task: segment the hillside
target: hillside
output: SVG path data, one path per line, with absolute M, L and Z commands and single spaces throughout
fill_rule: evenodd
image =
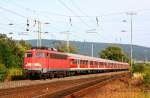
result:
M 150 48 L 141 46 L 133 45 L 133 58 L 136 60 L 144 60 L 146 57 L 148 61 L 149 59 L 150 61 Z M 77 50 L 79 54 L 91 56 L 91 47 L 92 43 L 90 42 L 84 42 L 74 41 L 70 41 L 70 44 L 74 44 L 77 48 Z M 105 48 L 110 45 L 112 45 L 112 43 L 93 43 L 94 45 L 94 56 L 97 57 L 98 57 L 98 53 Z M 48 40 L 44 39 L 43 41 L 42 39 L 42 46 L 50 47 L 54 47 L 59 41 L 60 43 L 60 40 Z M 125 54 L 126 52 L 129 57 L 130 55 L 130 45 L 128 44 L 114 44 L 120 46 L 125 52 Z M 27 42 L 29 42 L 32 46 L 36 46 L 37 40 L 27 40 Z

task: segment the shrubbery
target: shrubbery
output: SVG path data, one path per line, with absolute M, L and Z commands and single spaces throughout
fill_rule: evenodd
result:
M 149 88 L 150 88 L 150 72 L 146 72 L 143 76 L 144 81 L 144 85 Z
M 0 81 L 4 81 L 4 80 L 6 73 L 6 66 L 5 68 L 4 64 L 0 64 Z
M 7 71 L 6 76 L 6 80 L 15 80 L 20 77 L 23 77 L 23 69 L 19 68 L 9 68 Z
M 149 88 L 150 88 L 150 64 L 140 63 L 136 64 L 134 64 L 131 71 L 133 72 L 131 73 L 141 73 L 143 76 L 143 81 L 145 86 Z
M 131 68 L 132 73 L 144 73 L 145 69 L 146 71 L 145 67 L 146 69 L 146 64 L 142 63 L 135 63 L 137 64 L 133 64 L 132 69 Z

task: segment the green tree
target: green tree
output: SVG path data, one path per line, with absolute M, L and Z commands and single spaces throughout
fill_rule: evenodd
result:
M 19 43 L 18 47 L 22 50 L 20 51 L 24 51 L 30 49 L 32 46 L 28 43 L 23 40 L 20 40 Z
M 6 66 L 5 68 L 4 64 L 0 64 L 0 81 L 4 81 L 4 80 L 6 73 Z
M 62 42 L 58 42 L 60 43 L 57 43 L 55 47 L 58 51 L 63 52 L 68 52 L 67 46 L 66 43 Z M 69 52 L 72 53 L 77 53 L 77 49 L 76 48 L 73 44 L 69 44 Z
M 13 48 L 10 46 L 13 46 L 14 43 L 11 42 L 10 39 L 7 38 L 6 35 L 0 35 L 0 53 L 1 63 L 5 65 L 7 68 L 13 64 L 13 55 L 11 55 L 13 52 Z
M 0 80 L 3 80 L 5 75 L 6 77 L 10 76 L 10 77 L 14 75 L 18 75 L 19 70 L 18 72 L 19 69 L 21 74 L 22 70 L 23 60 L 24 55 L 24 51 L 30 48 L 31 46 L 30 44 L 26 43 L 27 42 L 20 40 L 22 41 L 15 41 L 11 39 L 13 38 L 9 38 L 4 34 L 0 34 L 0 65 L 1 63 L 0 68 Z M 10 75 L 11 70 L 14 72 L 12 73 L 14 74 Z M 2 70 L 6 69 L 5 70 L 5 71 Z M 17 71 L 14 71 L 15 70 Z
M 99 55 L 101 58 L 107 59 L 111 60 L 120 61 L 128 62 L 130 60 L 128 58 L 121 48 L 117 46 L 108 46 L 108 47 L 100 52 Z

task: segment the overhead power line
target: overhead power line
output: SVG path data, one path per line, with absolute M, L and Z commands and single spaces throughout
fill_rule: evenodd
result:
M 79 10 L 78 11 L 82 13 L 83 15 L 88 16 L 76 3 L 72 0 L 70 0 L 75 8 Z M 92 18 L 91 17 L 87 17 L 92 23 L 94 21 L 90 19 Z
M 21 14 L 11 10 L 5 8 L 0 6 L 0 9 L 4 10 L 11 13 L 24 18 L 28 18 L 27 17 Z
M 75 12 L 70 8 L 63 2 L 60 0 L 58 0 L 60 3 L 72 13 L 76 16 L 78 16 L 76 12 Z M 90 26 L 85 22 L 81 19 L 83 18 L 78 17 L 79 20 L 88 27 Z
M 50 12 L 37 10 L 25 7 L 16 3 L 17 2 L 14 2 L 10 3 L 16 7 L 18 7 L 26 10 L 32 12 L 38 13 L 42 13 L 54 15 L 62 17 L 101 17 L 108 16 L 119 15 L 124 14 L 128 11 L 124 12 L 118 12 L 110 13 L 106 13 L 99 15 L 87 15 L 83 12 L 79 6 L 77 6 L 77 4 L 75 4 L 75 2 L 72 0 L 71 1 L 72 3 L 76 5 L 73 6 L 76 6 L 77 9 L 85 15 L 68 15 L 57 13 Z M 137 13 L 142 12 L 150 12 L 150 9 L 139 9 L 137 10 L 133 11 L 135 12 L 139 12 Z M 9 3 L 11 2 L 7 2 L 3 1 L 1 2 Z

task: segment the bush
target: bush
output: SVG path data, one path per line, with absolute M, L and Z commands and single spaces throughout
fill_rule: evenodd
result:
M 149 88 L 150 88 L 150 72 L 146 71 L 148 72 L 145 72 L 144 77 L 143 75 L 144 81 L 144 85 Z
M 131 67 L 131 72 L 134 73 L 143 73 L 145 71 L 146 65 L 143 63 L 136 63 L 138 64 L 133 64 L 132 69 Z
M 0 64 L 0 81 L 4 81 L 4 80 L 6 73 L 6 66 L 5 68 L 4 64 Z
M 23 70 L 20 68 L 9 68 L 7 71 L 7 75 L 6 80 L 10 81 L 11 80 L 19 80 L 17 78 L 23 77 Z
M 137 73 L 141 74 L 143 78 L 143 82 L 146 87 L 150 88 L 150 64 L 140 63 L 136 64 L 134 64 L 131 70 L 132 72 L 133 73 Z M 134 75 L 135 74 L 133 74 L 133 75 Z

